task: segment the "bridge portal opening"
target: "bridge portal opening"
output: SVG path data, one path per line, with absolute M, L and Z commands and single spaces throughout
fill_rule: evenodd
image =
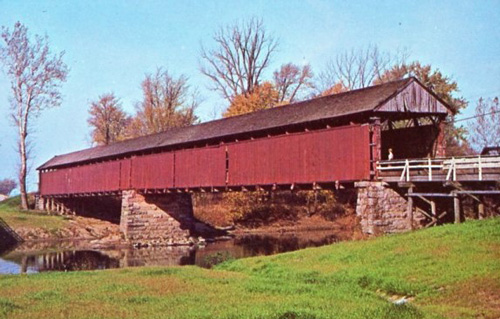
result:
M 423 158 L 430 157 L 440 157 L 444 156 L 443 151 L 443 134 L 439 119 L 435 119 L 431 117 L 421 117 L 419 118 L 397 119 L 387 119 L 381 126 L 381 156 L 382 160 L 388 160 L 389 149 L 392 149 L 394 159 Z

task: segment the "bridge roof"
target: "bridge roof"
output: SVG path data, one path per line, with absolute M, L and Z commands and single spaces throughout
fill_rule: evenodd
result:
M 207 122 L 187 127 L 172 129 L 164 132 L 119 142 L 109 145 L 90 148 L 54 157 L 42 165 L 37 169 L 45 169 L 108 158 L 161 148 L 166 148 L 186 144 L 230 137 L 252 132 L 260 132 L 276 128 L 283 128 L 294 125 L 309 123 L 378 110 L 383 111 L 388 111 L 381 107 L 412 84 L 422 88 L 430 96 L 437 100 L 435 96 L 414 78 L 405 79 L 338 94 L 315 98 L 308 100 L 283 106 L 232 117 Z M 442 106 L 449 107 L 439 100 L 440 107 L 437 113 L 446 113 Z

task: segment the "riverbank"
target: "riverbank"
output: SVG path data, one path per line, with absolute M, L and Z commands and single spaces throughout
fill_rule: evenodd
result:
M 0 218 L 20 237 L 27 242 L 79 241 L 86 244 L 90 247 L 97 247 L 105 245 L 124 245 L 126 244 L 119 230 L 119 226 L 110 222 L 88 217 L 51 215 L 46 212 L 34 211 L 22 211 L 18 209 L 19 203 L 19 197 L 14 197 L 0 203 Z
M 68 215 L 64 216 L 52 215 L 42 211 L 22 211 L 18 210 L 19 202 L 19 197 L 14 197 L 0 203 L 0 218 L 24 240 L 30 242 L 79 241 L 88 248 L 97 248 L 106 246 L 123 246 L 127 244 L 119 230 L 119 225 L 106 221 L 94 218 Z M 243 222 L 234 224 L 229 233 L 236 236 L 242 236 L 250 234 L 268 235 L 276 235 L 299 232 L 327 231 L 334 232 L 339 241 L 363 238 L 354 213 L 353 212 L 338 217 L 333 220 L 328 220 L 319 214 L 311 216 L 304 214 L 295 214 L 292 219 L 283 218 L 260 224 L 256 226 L 252 223 Z
M 242 259 L 225 263 L 210 271 L 196 267 L 142 268 L 129 268 L 114 270 L 65 273 L 49 273 L 19 276 L 0 275 L 0 318 L 229 318 L 463 318 L 499 318 L 500 312 L 500 218 L 449 225 L 409 233 L 366 240 L 348 242 L 272 256 Z

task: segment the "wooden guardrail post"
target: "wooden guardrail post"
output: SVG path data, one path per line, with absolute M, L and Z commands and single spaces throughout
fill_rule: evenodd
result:
M 481 159 L 481 155 L 479 155 L 478 160 L 478 167 L 479 181 L 482 181 L 482 170 Z
M 431 159 L 429 156 L 428 161 L 428 173 L 429 181 L 432 181 L 432 170 Z

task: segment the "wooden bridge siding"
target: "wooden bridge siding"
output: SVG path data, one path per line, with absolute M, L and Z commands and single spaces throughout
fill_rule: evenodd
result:
M 113 191 L 131 189 L 156 189 L 209 187 L 282 184 L 344 181 L 365 180 L 370 178 L 369 125 L 342 127 L 306 132 L 232 143 L 225 145 L 136 156 L 126 159 L 59 169 L 55 171 L 41 173 L 41 195 L 56 195 Z M 228 159 L 228 168 L 226 171 L 226 155 Z
M 228 145 L 229 161 L 229 186 L 282 184 L 342 181 L 369 179 L 370 175 L 369 168 L 370 163 L 369 150 L 369 126 L 353 126 L 274 137 L 261 140 L 245 141 Z
M 50 194 L 55 195 L 92 192 L 111 191 L 116 191 L 120 189 L 120 177 L 119 162 L 108 162 L 89 165 L 59 169 L 55 171 L 46 172 L 41 174 L 41 187 L 40 191 L 42 195 Z
M 119 160 L 120 164 L 120 190 L 126 190 L 131 189 L 131 185 L 132 161 L 133 160 L 130 158 Z
M 98 164 L 93 166 L 91 165 L 82 166 L 70 169 L 69 173 L 72 179 L 70 182 L 69 193 L 81 193 L 97 191 L 101 192 L 106 191 L 116 191 L 120 189 L 120 161 L 113 161 Z
M 56 171 L 51 171 L 40 174 L 40 193 L 43 195 L 51 194 L 52 195 L 57 195 L 66 193 L 66 189 L 64 187 L 68 183 L 60 183 L 61 180 L 66 181 L 66 170 L 58 170 Z
M 131 187 L 137 189 L 171 188 L 174 188 L 174 152 L 166 152 L 163 153 L 139 156 L 132 158 Z
M 225 146 L 217 146 L 215 147 L 209 147 L 177 151 L 175 153 L 175 187 L 181 188 L 196 187 L 207 187 L 216 186 L 221 187 L 226 185 L 226 150 Z

